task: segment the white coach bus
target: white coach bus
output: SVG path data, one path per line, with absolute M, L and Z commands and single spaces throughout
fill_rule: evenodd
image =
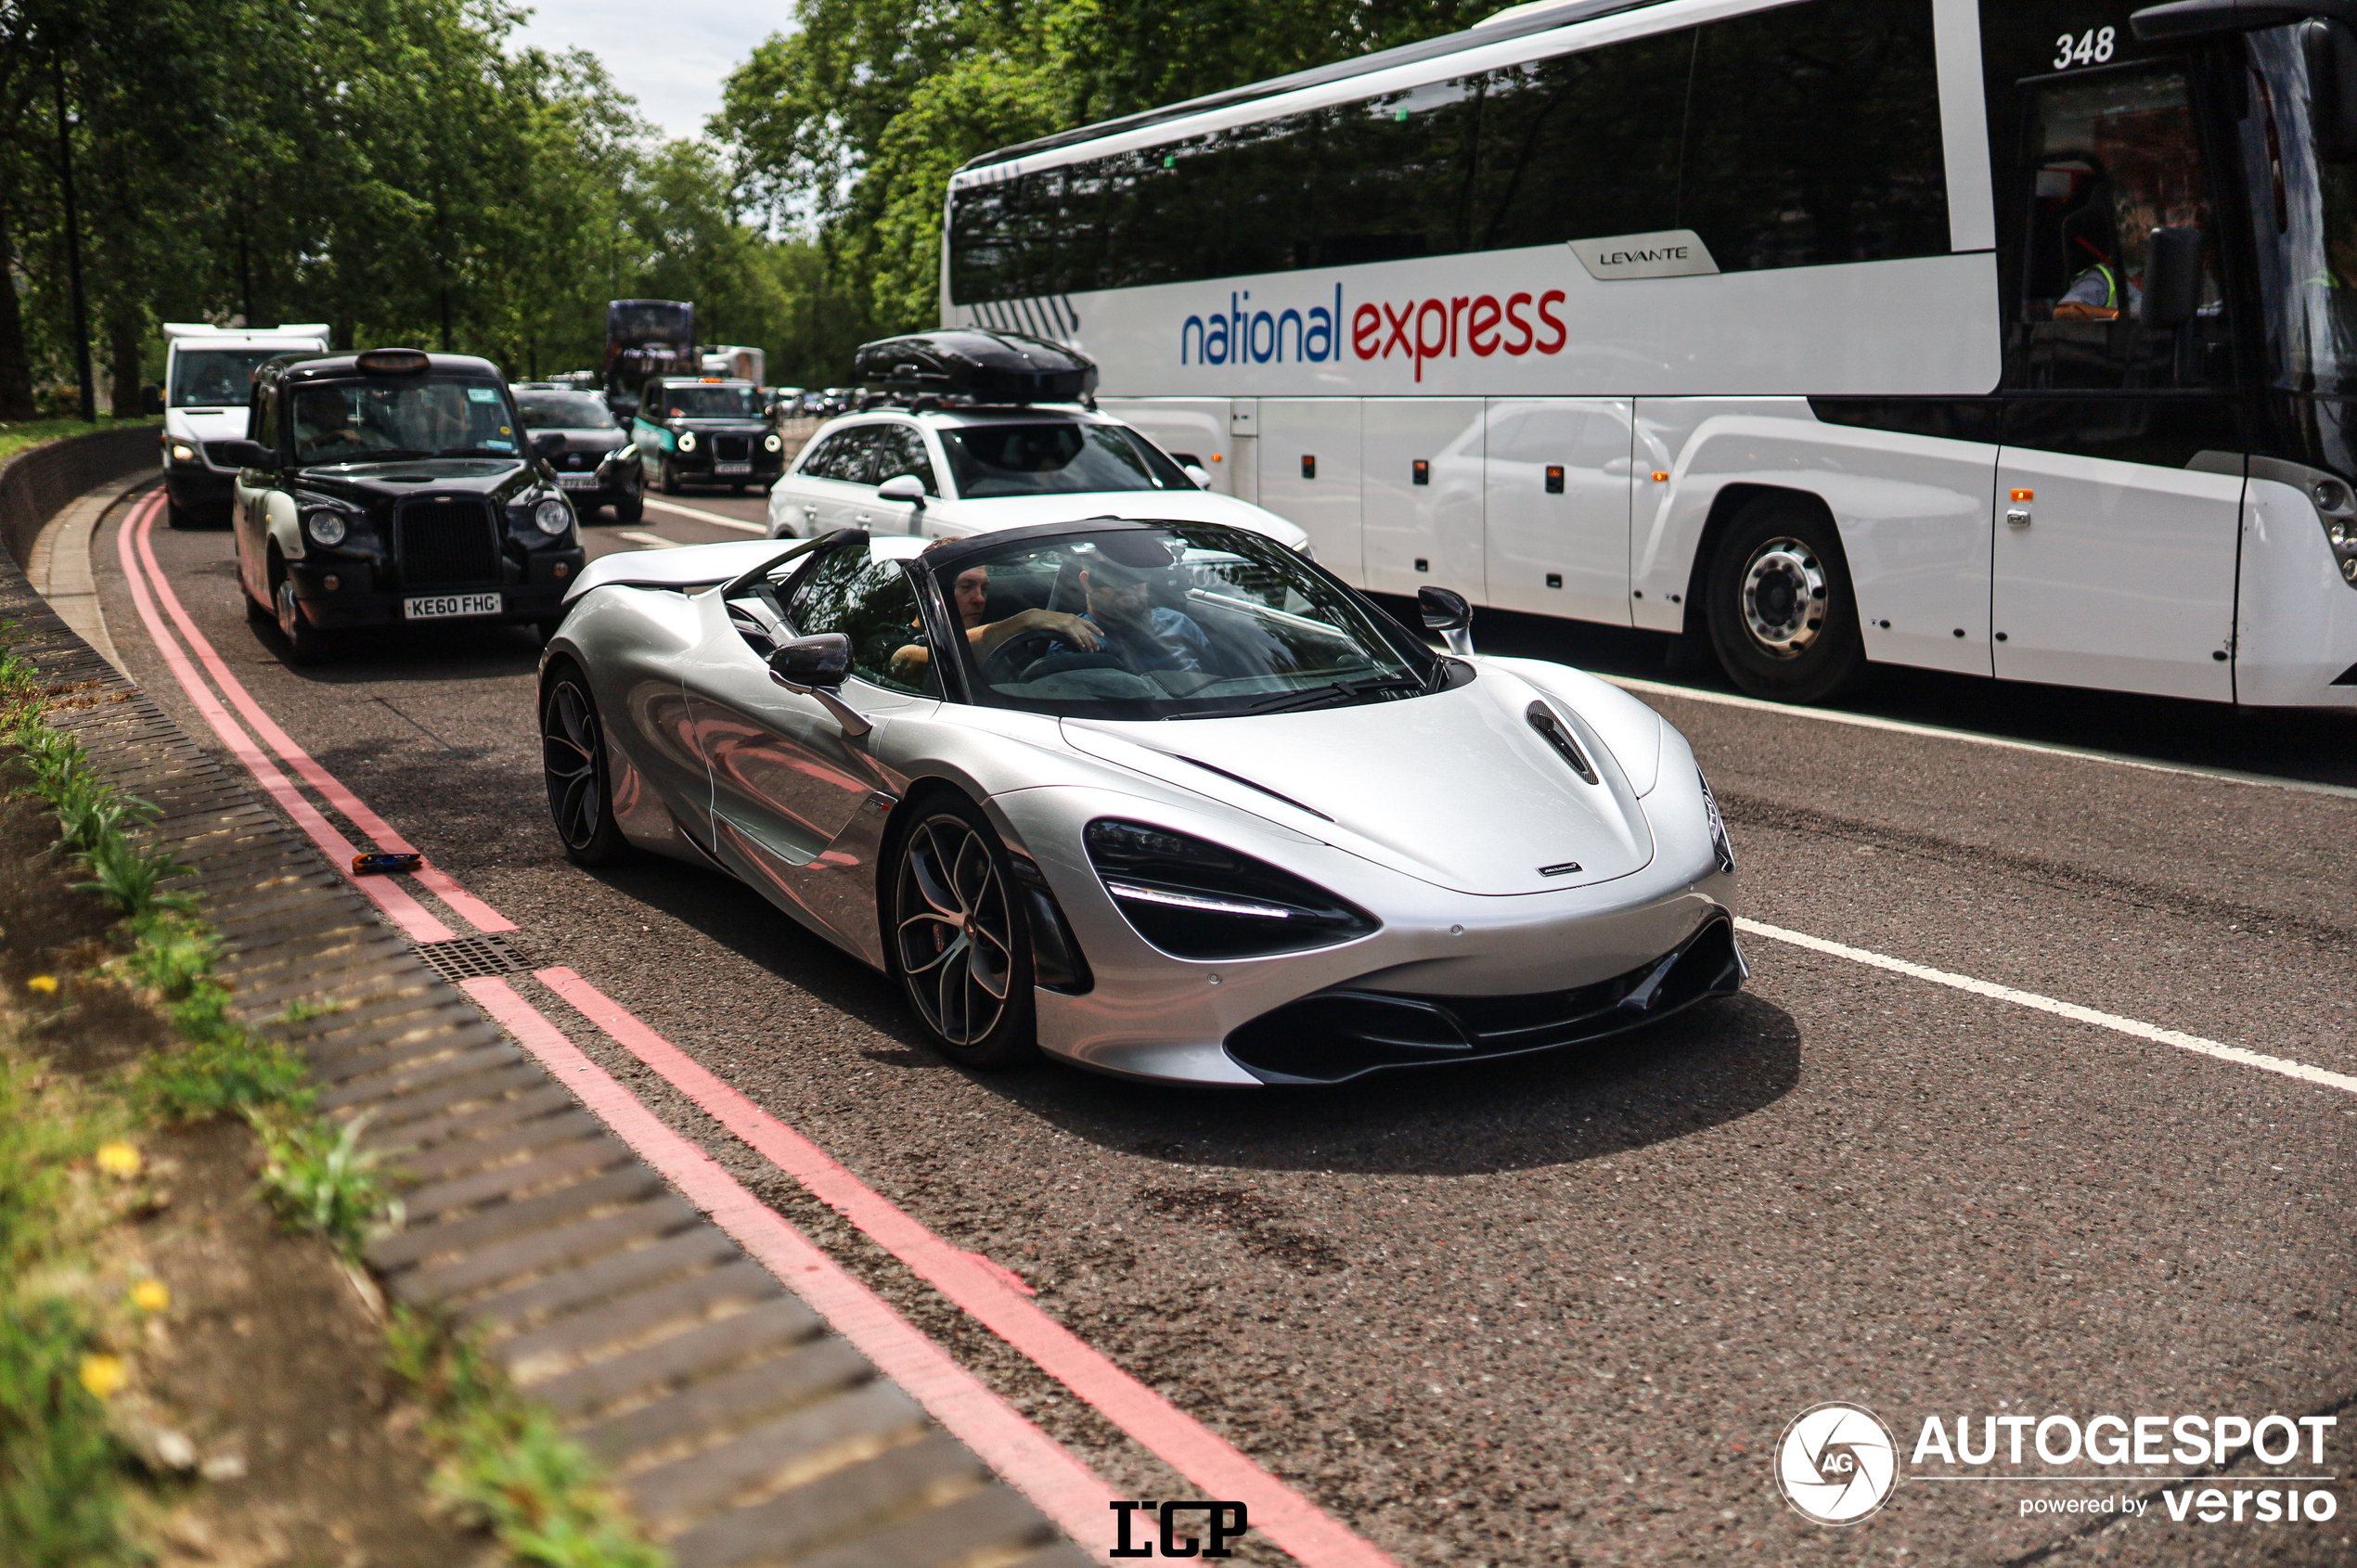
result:
M 2357 708 L 2357 44 L 2343 0 L 2190 0 L 2147 7 L 2087 0 L 1549 0 L 1462 32 L 987 154 L 954 176 L 946 212 L 942 324 L 1025 330 L 1073 344 L 1101 364 L 1104 405 L 1236 493 L 1300 522 L 1329 569 L 1377 592 L 1443 584 L 1483 604 L 1706 637 L 1743 688 L 1789 700 L 1825 697 L 1868 662 L 2253 704 Z

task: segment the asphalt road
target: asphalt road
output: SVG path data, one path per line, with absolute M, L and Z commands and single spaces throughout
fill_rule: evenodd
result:
M 1770 1464 L 1784 1424 L 1821 1400 L 1871 1406 L 1910 1449 L 1926 1417 L 2341 1412 L 2319 1474 L 2357 1469 L 2351 1199 L 2357 1096 L 1766 939 L 1748 939 L 1748 992 L 1604 1049 L 1296 1093 L 1157 1089 L 1052 1068 L 995 1078 L 958 1073 L 926 1052 L 886 986 L 722 877 L 661 862 L 591 875 L 566 863 L 547 823 L 533 716 L 534 641 L 524 631 L 416 630 L 300 672 L 241 614 L 226 533 L 156 531 L 158 556 L 205 635 L 291 736 L 461 881 L 514 919 L 539 961 L 571 966 L 942 1235 L 1021 1274 L 1046 1310 L 1405 1564 L 2124 1562 L 2132 1563 L 2357 1562 L 2351 1487 L 2328 1523 L 2171 1523 L 2158 1499 L 2134 1523 L 2022 1517 L 2023 1498 L 2153 1495 L 2157 1483 L 2022 1484 L 2021 1475 L 2098 1472 L 2029 1464 L 2007 1481 L 1907 1482 L 1871 1522 L 1843 1531 L 1810 1524 L 1779 1499 Z M 1655 699 L 1694 742 L 1728 814 L 1742 868 L 1739 913 L 1773 925 L 2344 1073 L 2357 1073 L 2357 793 L 2265 786 L 1733 705 L 1696 696 Z M 2357 783 L 2357 724 L 1895 675 L 1854 708 L 1868 714 L 2306 779 Z M 1100 1472 L 1150 1498 L 1189 1495 L 1174 1472 L 735 1141 L 529 980 L 518 981 L 580 1044 Z M 1485 616 L 1484 645 L 1661 680 L 1662 640 Z M 208 734 L 140 627 L 115 555 L 116 514 L 95 552 L 109 625 L 135 676 L 200 738 Z M 710 517 L 759 520 L 761 499 L 683 496 L 631 530 L 591 528 L 593 551 L 747 536 Z M 1243 1561 L 1286 1561 L 1249 1536 Z

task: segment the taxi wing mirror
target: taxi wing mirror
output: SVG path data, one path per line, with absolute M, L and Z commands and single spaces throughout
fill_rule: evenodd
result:
M 250 440 L 240 439 L 211 443 L 213 457 L 223 464 L 241 469 L 273 468 L 277 466 L 277 454 L 270 448 Z

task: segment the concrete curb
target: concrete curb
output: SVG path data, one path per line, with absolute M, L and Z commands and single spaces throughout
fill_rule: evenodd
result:
M 75 734 L 107 778 L 161 808 L 158 830 L 190 866 L 246 1022 L 286 1041 L 308 1059 L 330 1114 L 371 1116 L 367 1140 L 401 1176 L 409 1227 L 372 1247 L 369 1261 L 394 1299 L 444 1310 L 476 1331 L 515 1379 L 601 1456 L 680 1568 L 805 1564 L 810 1568 L 948 1568 L 986 1559 L 996 1568 L 1082 1568 L 1094 1561 L 985 1465 L 603 1128 L 549 1073 L 522 1052 L 310 844 L 261 803 L 241 773 L 209 755 L 43 600 L 12 563 L 0 563 L 0 621 L 17 623 L 15 649 L 47 677 L 56 726 Z M 326 1010 L 290 1024 L 282 1016 L 294 1003 Z

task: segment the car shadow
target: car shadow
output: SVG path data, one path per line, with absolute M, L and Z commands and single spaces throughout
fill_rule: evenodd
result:
M 1773 1103 L 1799 1082 L 1800 1028 L 1785 1011 L 1752 994 L 1711 1001 L 1611 1040 L 1519 1058 L 1380 1073 L 1334 1086 L 1251 1089 L 1161 1084 L 1114 1078 L 1057 1061 L 1007 1073 L 972 1073 L 927 1047 L 894 986 L 726 876 L 675 862 L 644 861 L 587 873 L 622 894 L 689 924 L 715 943 L 882 1035 L 857 1054 L 876 1066 L 911 1073 L 957 1073 L 1022 1112 L 1104 1149 L 1182 1166 L 1408 1175 L 1474 1175 L 1572 1163 L 1656 1144 L 1737 1120 Z
M 297 679 L 321 686 L 345 686 L 375 682 L 499 679 L 531 675 L 537 669 L 541 644 L 530 626 L 503 624 L 432 629 L 389 626 L 335 633 L 317 662 L 296 664 L 278 628 L 249 621 L 246 627 L 255 645 Z

